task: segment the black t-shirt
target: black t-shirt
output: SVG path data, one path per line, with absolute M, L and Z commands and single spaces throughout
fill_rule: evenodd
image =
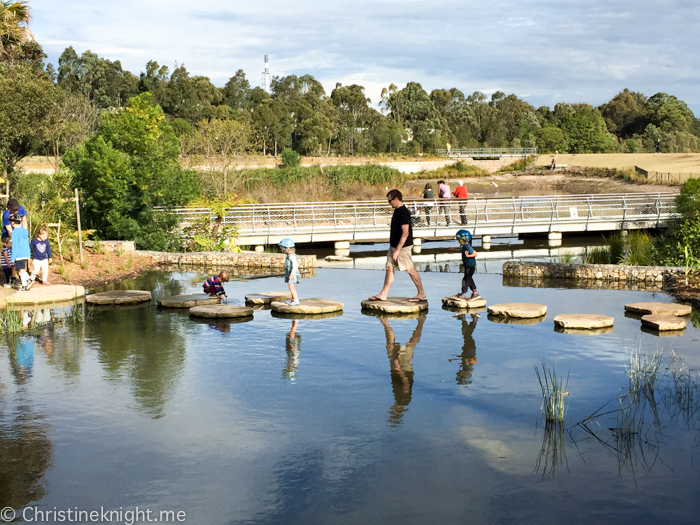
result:
M 409 227 L 409 234 L 404 246 L 413 246 L 413 238 L 411 214 L 404 204 L 401 207 L 394 209 L 391 223 L 390 236 L 390 246 L 396 248 L 399 243 L 403 233 L 402 229 L 402 225 L 407 224 Z

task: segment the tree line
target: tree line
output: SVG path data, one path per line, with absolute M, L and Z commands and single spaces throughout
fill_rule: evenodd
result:
M 537 147 L 539 152 L 652 152 L 659 142 L 663 152 L 700 151 L 700 122 L 684 102 L 673 95 L 658 93 L 650 97 L 626 89 L 598 108 L 586 103 L 564 103 L 536 108 L 515 95 L 498 91 L 489 96 L 479 91 L 466 95 L 457 88 L 426 91 L 419 83 L 411 82 L 401 89 L 393 84 L 384 89 L 375 109 L 363 86 L 337 84 L 329 94 L 313 75 L 273 77 L 270 95 L 259 87 L 252 87 L 243 70 L 238 70 L 222 88 L 214 86 L 208 77 L 193 75 L 181 64 L 171 69 L 151 60 L 138 76 L 124 69 L 119 61 L 107 60 L 87 50 L 80 55 L 70 46 L 60 56 L 57 70 L 46 58 L 39 44 L 6 30 L 0 60 L 0 123 L 3 131 L 0 141 L 0 162 L 10 171 L 18 160 L 30 154 L 46 154 L 57 159 L 72 146 L 86 139 L 99 126 L 100 114 L 124 107 L 132 97 L 148 92 L 163 111 L 179 142 L 183 155 L 207 155 L 214 151 L 224 155 L 277 154 L 286 146 L 304 155 L 359 155 L 431 153 L 450 144 L 454 147 Z M 0 2 L 7 11 L 8 2 Z

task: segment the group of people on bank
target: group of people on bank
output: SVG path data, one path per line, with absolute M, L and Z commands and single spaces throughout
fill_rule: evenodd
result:
M 3 271 L 2 276 L 4 287 L 17 286 L 20 291 L 28 291 L 41 274 L 41 281 L 43 285 L 50 285 L 49 279 L 49 265 L 52 261 L 52 256 L 50 244 L 48 240 L 48 230 L 44 228 L 39 229 L 37 236 L 30 241 L 27 226 L 27 212 L 16 199 L 10 198 L 2 215 L 2 249 L 0 260 Z

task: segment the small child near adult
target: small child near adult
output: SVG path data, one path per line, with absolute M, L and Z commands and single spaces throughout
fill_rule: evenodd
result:
M 41 270 L 42 275 L 41 279 L 43 285 L 51 285 L 48 279 L 49 273 L 49 265 L 52 261 L 52 255 L 50 245 L 48 241 L 48 230 L 42 227 L 37 238 L 33 239 L 30 244 L 33 262 L 33 270 L 30 278 L 31 280 L 30 287 Z
M 11 237 L 3 237 L 3 248 L 0 257 L 2 268 L 4 275 L 4 287 L 8 289 L 11 285 L 12 279 L 12 270 L 14 265 L 11 261 L 12 246 Z
M 291 294 L 291 300 L 286 302 L 292 306 L 296 306 L 300 304 L 300 302 L 295 285 L 299 283 L 301 278 L 299 270 L 299 266 L 295 251 L 295 242 L 290 238 L 284 238 L 279 243 L 280 250 L 284 253 L 286 253 L 284 278 L 287 284 Z
M 460 249 L 462 256 L 462 261 L 464 269 L 464 276 L 462 280 L 461 292 L 453 296 L 457 299 L 466 300 L 473 300 L 482 298 L 477 291 L 473 276 L 476 271 L 476 260 L 477 254 L 471 245 L 472 236 L 469 231 L 463 229 L 456 232 L 456 238 L 460 245 Z M 466 291 L 471 288 L 472 294 L 468 297 Z
M 20 277 L 22 286 L 19 291 L 27 291 L 31 284 L 29 275 L 27 270 L 31 254 L 27 229 L 22 226 L 22 218 L 16 214 L 12 214 L 10 220 L 12 230 L 11 241 L 13 247 L 10 260 L 14 265 Z
M 229 281 L 229 274 L 227 271 L 223 271 L 216 275 L 208 278 L 203 285 L 203 291 L 213 297 L 217 297 L 221 300 L 228 297 L 224 290 L 223 283 Z

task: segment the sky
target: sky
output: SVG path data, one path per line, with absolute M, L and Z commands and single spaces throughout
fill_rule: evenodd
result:
M 438 0 L 299 0 L 295 1 L 186 0 L 29 0 L 33 16 L 30 28 L 54 65 L 65 48 L 72 45 L 79 54 L 87 49 L 109 60 L 121 60 L 122 66 L 138 76 L 150 59 L 172 68 L 183 63 L 191 75 L 204 75 L 220 87 L 239 69 L 243 69 L 252 86 L 260 85 L 264 54 L 269 54 L 271 75 L 310 74 L 322 82 L 328 94 L 338 83 L 363 85 L 374 104 L 379 102 L 381 90 L 393 82 L 400 88 L 410 81 L 418 82 L 427 90 L 457 87 L 466 95 L 476 91 L 513 93 L 535 106 L 553 106 L 559 102 L 603 104 L 625 88 L 650 96 L 661 91 L 683 99 L 698 117 L 700 113 L 700 56 L 696 49 L 700 43 L 700 2 L 679 0 L 526 0 L 460 1 Z

